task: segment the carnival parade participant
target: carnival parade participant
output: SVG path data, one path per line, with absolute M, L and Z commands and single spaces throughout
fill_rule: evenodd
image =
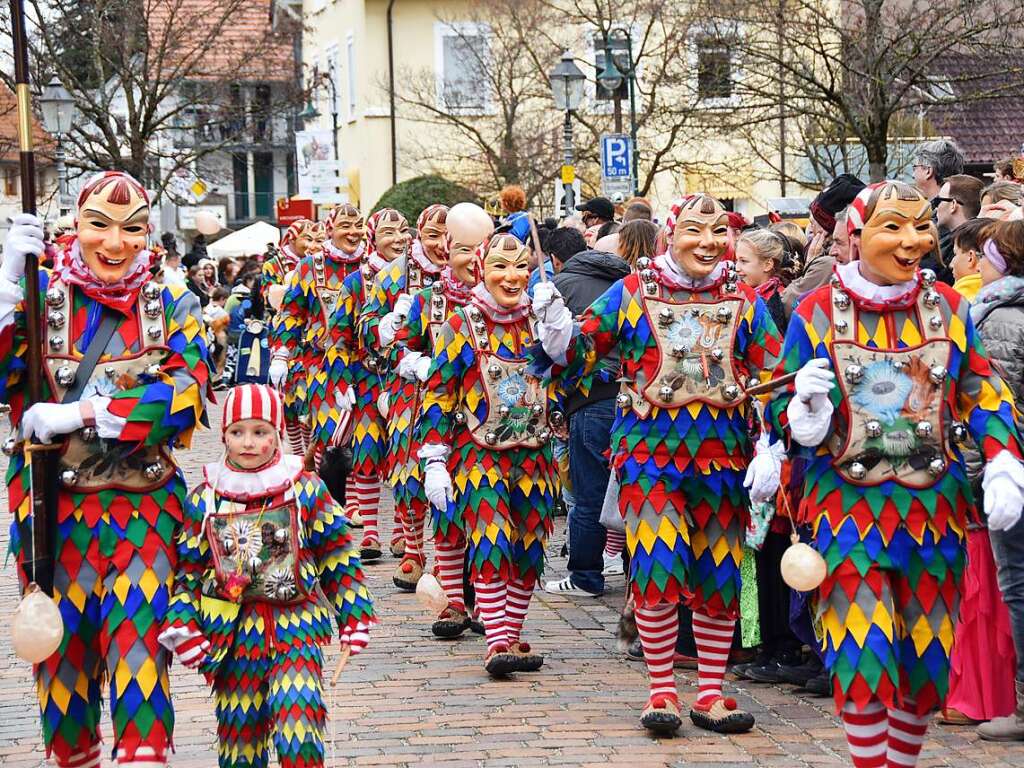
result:
M 405 591 L 414 591 L 425 564 L 423 549 L 423 530 L 426 514 L 426 500 L 422 492 L 422 478 L 417 458 L 409 450 L 419 388 L 412 359 L 407 360 L 400 369 L 401 346 L 395 343 L 395 337 L 406 321 L 414 297 L 420 290 L 436 285 L 447 262 L 446 235 L 447 205 L 430 205 L 422 211 L 417 220 L 417 234 L 409 251 L 385 267 L 377 276 L 361 318 L 360 329 L 366 348 L 381 350 L 387 359 L 384 384 L 387 413 L 387 447 L 381 473 L 393 492 L 396 518 L 399 523 L 404 543 L 401 560 L 393 576 L 394 585 Z M 429 357 L 421 365 L 424 373 Z
M 303 469 L 302 457 L 283 453 L 284 407 L 280 394 L 266 385 L 250 384 L 231 389 L 224 404 L 222 434 L 225 450 L 221 460 L 204 465 L 204 480 L 190 493 L 185 509 L 185 523 L 178 540 L 179 565 L 173 597 L 160 639 L 187 666 L 199 670 L 211 684 L 216 702 L 218 757 L 220 768 L 251 768 L 268 765 L 270 744 L 274 744 L 281 768 L 318 768 L 324 765 L 323 735 L 326 716 L 322 685 L 323 647 L 332 641 L 331 619 L 337 621 L 343 653 L 358 654 L 369 642 L 368 628 L 375 622 L 373 606 L 346 519 L 318 476 Z
M 391 262 L 404 254 L 409 244 L 408 223 L 402 214 L 393 209 L 381 209 L 370 216 L 366 223 L 366 257 L 359 269 L 346 278 L 328 329 L 329 347 L 340 358 L 331 365 L 341 365 L 345 387 L 354 393 L 352 446 L 353 466 L 348 479 L 346 508 L 359 514 L 363 521 L 364 529 L 361 545 L 361 559 L 365 564 L 381 558 L 378 522 L 380 492 L 387 426 L 379 404 L 386 367 L 382 350 L 367 347 L 359 331 L 361 316 L 369 298 L 377 274 Z
M 782 348 L 779 334 L 764 303 L 751 288 L 736 283 L 728 256 L 728 215 L 718 200 L 697 193 L 673 204 L 666 226 L 669 250 L 615 284 L 576 323 L 553 284 L 538 285 L 534 299 L 544 350 L 556 363 L 551 373 L 569 384 L 584 377 L 617 346 L 624 381 L 612 430 L 612 465 L 620 485 L 619 504 L 625 523 L 636 619 L 650 677 L 650 698 L 640 720 L 649 730 L 672 733 L 682 725 L 673 671 L 673 654 L 679 627 L 677 607 L 682 600 L 691 608 L 698 655 L 698 697 L 689 715 L 696 726 L 720 732 L 743 732 L 753 727 L 753 717 L 722 694 L 722 684 L 739 608 L 740 566 L 748 500 L 765 501 L 778 485 L 782 448 L 765 434 L 752 446 L 748 426 L 753 410 L 743 390 L 749 381 L 768 378 Z
M 362 242 L 364 227 L 362 214 L 350 204 L 334 207 L 326 222 L 325 233 L 329 239 L 321 242 L 314 232 L 306 252 L 295 268 L 280 310 L 275 317 L 272 328 L 275 342 L 274 357 L 270 371 L 270 382 L 279 388 L 287 376 L 289 361 L 293 361 L 306 372 L 305 401 L 311 432 L 307 449 L 312 455 L 314 467 L 318 469 L 325 449 L 331 442 L 342 421 L 341 414 L 351 408 L 346 389 L 342 384 L 342 365 L 339 353 L 328 345 L 327 327 L 334 315 L 344 279 L 358 266 L 364 249 Z
M 526 290 L 529 277 L 529 252 L 513 235 L 497 235 L 476 251 L 476 281 L 469 304 L 454 311 L 439 331 L 429 368 L 417 431 L 427 499 L 439 511 L 454 501 L 454 525 L 461 527 L 469 546 L 469 566 L 487 642 L 485 669 L 492 675 L 539 670 L 544 658 L 519 639 L 535 584 L 544 569 L 545 543 L 552 529 L 552 510 L 557 474 L 551 451 L 549 420 L 553 414 L 550 393 L 526 379 L 526 351 L 535 339 L 535 324 Z
M 397 332 L 395 339 L 397 369 L 405 388 L 412 384 L 410 437 L 391 449 L 400 452 L 395 462 L 416 462 L 407 469 L 417 483 L 415 490 L 408 487 L 408 500 L 417 513 L 409 518 L 412 529 L 407 531 L 407 554 L 409 550 L 408 539 L 413 539 L 417 551 L 422 552 L 428 504 L 417 457 L 421 445 L 416 438 L 416 428 L 431 356 L 441 327 L 454 311 L 468 303 L 476 280 L 475 271 L 476 250 L 489 238 L 494 228 L 493 222 L 483 209 L 471 203 L 459 203 L 448 212 L 446 241 L 447 263 L 439 280 L 414 296 L 404 324 Z M 438 579 L 449 602 L 431 628 L 436 637 L 457 638 L 471 626 L 464 589 L 464 564 L 466 544 L 463 529 L 453 521 L 453 506 L 449 504 L 442 508 L 432 508 Z
M 299 262 L 312 250 L 321 250 L 326 234 L 323 224 L 303 219 L 292 224 L 281 240 L 281 269 L 290 265 L 290 269 L 281 276 L 284 289 L 280 307 L 270 325 L 270 343 L 272 359 L 269 371 L 269 382 L 282 392 L 286 409 L 285 417 L 287 434 L 293 453 L 303 455 L 310 442 L 311 432 L 310 417 L 307 407 L 307 381 L 308 365 L 313 353 L 306 341 L 303 327 L 295 318 L 306 318 L 306 306 L 298 306 L 305 296 L 298 274 Z M 263 276 L 266 299 L 274 306 L 272 291 L 267 282 L 267 265 L 265 262 Z
M 947 693 L 950 653 L 965 561 L 965 532 L 973 502 L 960 443 L 970 434 L 984 459 L 984 508 L 991 530 L 1007 530 L 1020 518 L 1024 477 L 1012 395 L 986 358 L 970 315 L 968 302 L 918 265 L 939 243 L 928 200 L 907 184 L 887 180 L 862 189 L 848 210 L 848 229 L 857 260 L 837 267 L 831 282 L 800 302 L 788 327 L 780 372 L 798 372 L 793 388 L 776 396 L 769 410 L 778 428 L 787 430 L 796 443 L 815 450 L 806 473 L 800 520 L 813 525 L 815 546 L 828 570 L 818 590 L 825 657 L 855 766 L 915 766 L 932 710 L 941 705 Z
M 300 258 L 304 256 L 309 244 L 307 228 L 312 222 L 306 219 L 300 219 L 291 224 L 281 238 L 277 247 L 269 250 L 264 259 L 261 269 L 260 291 L 265 303 L 269 303 L 269 293 L 271 286 L 285 286 L 287 281 L 286 276 L 294 270 Z
M 55 479 L 54 596 L 66 631 L 58 651 L 35 668 L 46 752 L 59 767 L 98 768 L 101 763 L 100 716 L 103 683 L 109 680 L 114 759 L 120 767 L 165 765 L 174 722 L 168 677 L 168 656 L 156 640 L 170 597 L 177 558 L 174 541 L 182 520 L 186 489 L 171 449 L 189 445 L 194 428 L 204 417 L 210 367 L 198 299 L 182 287 L 161 286 L 151 280 L 152 253 L 147 249 L 150 208 L 147 192 L 133 177 L 117 171 L 92 176 L 78 194 L 75 238 L 58 254 L 53 271 L 41 270 L 40 283 L 47 324 L 43 354 L 45 400 L 23 412 L 27 378 L 23 275 L 26 253 L 43 253 L 42 223 L 27 213 L 17 216 L 5 243 L 0 281 L 0 400 L 11 405 L 11 420 L 26 442 L 61 443 L 64 447 L 51 466 Z M 24 585 L 32 538 L 32 510 L 29 471 L 23 453 L 13 448 L 7 476 L 10 507 L 15 516 L 10 539 Z

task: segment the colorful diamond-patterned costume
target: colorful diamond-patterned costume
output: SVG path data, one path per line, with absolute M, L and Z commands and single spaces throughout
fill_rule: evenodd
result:
M 260 292 L 265 304 L 268 300 L 268 291 L 272 285 L 286 286 L 287 280 L 287 275 L 294 270 L 300 258 L 292 249 L 289 243 L 283 243 L 280 247 L 266 257 L 262 265 L 261 272 Z
M 323 699 L 321 646 L 330 643 L 332 617 L 337 621 L 342 644 L 352 644 L 355 633 L 364 633 L 375 621 L 372 603 L 346 520 L 318 477 L 301 469 L 301 456 L 278 456 L 271 466 L 255 471 L 235 472 L 224 461 L 206 465 L 206 481 L 191 493 L 185 508 L 185 524 L 178 542 L 179 570 L 162 641 L 172 636 L 178 644 L 202 638 L 211 645 L 197 666 L 213 686 L 218 724 L 218 756 L 220 768 L 247 768 L 268 765 L 271 743 L 283 768 L 316 768 L 324 765 L 323 735 L 326 713 Z
M 779 373 L 795 371 L 814 358 L 829 360 L 839 382 L 828 397 L 834 410 L 827 438 L 815 451 L 805 475 L 805 492 L 799 508 L 800 520 L 813 525 L 815 546 L 827 562 L 827 575 L 819 590 L 819 615 L 824 633 L 825 663 L 831 672 L 837 707 L 851 701 L 860 711 L 877 699 L 888 709 L 908 707 L 919 716 L 941 704 L 947 692 L 950 655 L 965 559 L 965 530 L 974 501 L 958 443 L 970 433 L 988 461 L 1004 451 L 1021 456 L 1011 393 L 989 364 L 969 316 L 969 303 L 948 286 L 933 282 L 935 276 L 922 276 L 902 295 L 881 301 L 863 297 L 854 284 L 862 283 L 856 262 L 839 268 L 832 284 L 811 293 L 797 308 L 789 324 Z M 775 397 L 769 410 L 778 429 L 787 429 L 791 391 Z
M 164 765 L 174 723 L 165 652 L 157 643 L 157 632 L 168 606 L 177 559 L 175 544 L 186 494 L 183 477 L 174 464 L 171 449 L 189 446 L 193 430 L 203 417 L 210 368 L 199 301 L 186 288 L 146 282 L 118 299 L 123 314 L 80 399 L 102 404 L 106 414 L 97 426 L 70 434 L 61 467 L 62 486 L 57 493 L 54 595 L 66 629 L 59 651 L 35 668 L 46 751 L 62 766 L 99 765 L 100 745 L 99 727 L 103 682 L 109 678 L 115 753 L 120 764 Z M 78 287 L 47 272 L 41 274 L 41 305 L 48 298 L 45 401 L 60 402 L 87 346 L 101 325 L 101 304 Z M 0 400 L 11 405 L 13 423 L 21 421 L 26 387 L 25 315 L 19 303 L 12 320 L 0 329 Z M 22 563 L 30 540 L 29 472 L 20 453 L 11 458 L 7 476 L 10 507 L 15 516 L 10 548 Z M 81 261 L 75 241 L 60 259 Z

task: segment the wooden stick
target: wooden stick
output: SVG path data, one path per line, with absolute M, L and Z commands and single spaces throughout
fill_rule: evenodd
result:
M 751 397 L 762 395 L 789 384 L 795 380 L 798 372 L 792 372 L 760 384 L 746 388 L 745 392 L 746 396 Z
M 339 680 L 341 674 L 347 664 L 351 654 L 351 646 L 346 644 L 342 649 L 340 656 L 331 680 L 331 686 L 336 686 Z
M 545 255 L 541 246 L 533 214 L 527 213 L 528 220 L 530 227 L 530 231 L 534 249 L 538 261 L 539 277 L 539 282 L 547 282 L 548 278 L 544 269 L 545 263 Z

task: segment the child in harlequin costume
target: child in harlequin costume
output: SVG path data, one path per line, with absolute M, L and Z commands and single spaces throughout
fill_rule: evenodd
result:
M 99 768 L 101 761 L 100 713 L 104 682 L 109 678 L 115 759 L 120 767 L 165 765 L 174 721 L 167 671 L 168 656 L 156 640 L 170 598 L 177 557 L 174 542 L 182 520 L 186 489 L 171 452 L 174 446 L 188 447 L 193 430 L 203 417 L 210 367 L 199 303 L 184 287 L 163 286 L 151 281 L 152 254 L 146 249 L 150 210 L 146 191 L 136 180 L 121 172 L 107 172 L 89 179 L 79 195 L 75 237 L 57 257 L 55 269 L 39 274 L 47 324 L 44 336 L 44 400 L 23 412 L 26 381 L 25 319 L 22 304 L 25 253 L 42 253 L 42 223 L 33 216 L 19 214 L 7 237 L 0 280 L 0 400 L 11 405 L 13 422 L 27 439 L 62 442 L 56 509 L 54 597 L 63 618 L 65 633 L 60 649 L 35 669 L 47 755 L 60 767 Z M 31 554 L 31 506 L 28 471 L 20 451 L 12 454 L 6 478 L 13 515 L 11 547 L 21 565 Z M 91 372 L 81 366 L 91 343 L 102 343 L 103 354 Z
M 319 468 L 324 449 L 329 445 L 342 421 L 342 412 L 349 410 L 350 406 L 341 383 L 343 365 L 337 352 L 327 345 L 327 327 L 334 314 L 343 281 L 359 263 L 363 252 L 362 238 L 365 229 L 361 213 L 351 205 L 341 205 L 334 208 L 326 222 L 325 233 L 329 239 L 321 242 L 314 236 L 295 269 L 280 311 L 274 321 L 275 335 L 278 345 L 274 351 L 276 363 L 271 365 L 271 383 L 277 383 L 287 363 L 283 360 L 283 350 L 294 350 L 289 357 L 305 372 L 306 382 L 305 403 L 312 430 L 310 438 L 314 467 Z
M 346 506 L 358 510 L 365 526 L 360 552 L 364 564 L 381 558 L 378 523 L 381 475 L 386 441 L 386 420 L 379 409 L 385 369 L 382 350 L 367 347 L 359 331 L 360 318 L 368 302 L 375 278 L 388 264 L 404 254 L 409 242 L 408 225 L 401 213 L 392 209 L 383 209 L 371 215 L 366 222 L 366 257 L 360 268 L 345 279 L 329 329 L 330 349 L 340 357 L 332 366 L 340 364 L 346 388 L 354 392 L 352 445 L 353 467 L 348 478 Z
M 407 320 L 414 297 L 422 290 L 431 288 L 439 278 L 447 260 L 445 245 L 447 205 L 430 205 L 422 211 L 417 220 L 417 235 L 409 252 L 388 265 L 376 276 L 370 296 L 362 315 L 360 329 L 366 348 L 383 350 L 387 360 L 385 384 L 387 404 L 387 449 L 382 474 L 393 490 L 397 517 L 400 522 L 404 540 L 402 559 L 393 576 L 394 585 L 405 591 L 414 591 L 425 564 L 423 550 L 423 529 L 426 517 L 426 499 L 422 492 L 422 479 L 416 455 L 410 452 L 411 431 L 418 404 L 419 383 L 416 377 L 416 357 L 404 355 L 403 345 L 395 343 L 396 336 Z M 420 366 L 424 372 L 429 359 L 424 357 Z
M 552 510 L 557 474 L 550 447 L 549 393 L 526 379 L 526 351 L 535 338 L 535 324 L 526 290 L 530 272 L 527 248 L 512 235 L 497 235 L 477 251 L 477 279 L 469 304 L 454 311 L 440 329 L 431 360 L 417 429 L 426 495 L 435 508 L 442 511 L 453 501 L 454 519 L 468 541 L 470 570 L 487 642 L 485 668 L 492 676 L 539 669 L 544 659 L 519 638 L 536 581 L 543 572 L 545 543 L 552 529 Z
M 1010 528 L 1020 517 L 1024 479 L 1011 393 L 987 361 L 970 317 L 968 301 L 917 265 L 938 243 L 929 203 L 916 189 L 898 182 L 882 182 L 863 189 L 848 210 L 848 229 L 859 260 L 837 267 L 831 283 L 808 295 L 796 308 L 788 327 L 780 372 L 799 372 L 791 391 L 778 394 L 769 410 L 778 428 L 788 430 L 795 442 L 813 449 L 800 508 L 801 520 L 813 525 L 814 545 L 826 561 L 827 574 L 818 591 L 825 657 L 855 766 L 915 766 L 931 712 L 946 698 L 950 655 L 965 561 L 965 531 L 973 501 L 959 443 L 970 434 L 984 456 L 984 505 L 990 528 Z
M 777 487 L 783 446 L 764 435 L 752 446 L 749 424 L 753 413 L 743 386 L 771 375 L 781 349 L 781 338 L 763 301 L 748 286 L 735 283 L 729 254 L 727 213 L 717 200 L 699 193 L 673 204 L 667 224 L 668 251 L 613 285 L 576 323 L 552 283 L 537 285 L 533 302 L 542 326 L 543 349 L 557 363 L 552 372 L 569 382 L 589 374 L 600 360 L 617 347 L 621 359 L 623 383 L 612 431 L 612 465 L 620 483 L 619 504 L 625 523 L 638 628 L 651 681 L 650 698 L 641 722 L 653 731 L 674 732 L 681 724 L 672 663 L 678 628 L 678 604 L 683 600 L 691 608 L 698 655 L 699 694 L 689 716 L 696 725 L 723 733 L 750 730 L 754 719 L 722 694 L 722 683 L 739 608 L 740 569 L 749 498 L 763 502 Z
M 284 408 L 280 395 L 268 386 L 251 384 L 233 388 L 226 399 L 223 415 L 224 459 L 205 465 L 203 482 L 188 496 L 184 527 L 178 540 L 179 564 L 174 595 L 160 639 L 187 666 L 198 669 L 210 681 L 216 703 L 219 766 L 226 768 L 267 767 L 272 743 L 282 768 L 317 768 L 324 765 L 323 733 L 326 715 L 322 686 L 323 646 L 331 642 L 331 620 L 337 620 L 342 648 L 357 654 L 368 642 L 368 627 L 375 622 L 373 607 L 345 518 L 316 474 L 303 470 L 301 456 L 283 454 Z
M 265 303 L 270 304 L 270 290 L 272 286 L 286 286 L 288 276 L 295 268 L 300 258 L 304 255 L 309 243 L 305 233 L 307 228 L 311 222 L 305 219 L 299 219 L 291 224 L 281 238 L 278 247 L 266 255 L 262 265 L 261 274 L 260 292 Z
M 286 408 L 286 429 L 293 453 L 303 455 L 310 444 L 311 432 L 307 402 L 307 377 L 310 361 L 314 354 L 307 337 L 304 321 L 308 319 L 306 301 L 308 285 L 299 281 L 299 265 L 311 250 L 320 251 L 326 238 L 324 224 L 303 219 L 291 225 L 282 239 L 281 251 L 288 254 L 285 263 L 290 263 L 291 254 L 295 254 L 296 259 L 290 270 L 283 276 L 285 288 L 280 307 L 270 324 L 270 345 L 272 358 L 268 375 L 270 383 L 282 392 Z

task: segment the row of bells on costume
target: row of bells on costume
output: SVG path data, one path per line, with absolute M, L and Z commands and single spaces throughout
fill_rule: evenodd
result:
M 141 472 L 147 481 L 155 482 L 163 476 L 165 468 L 161 461 L 156 461 L 145 466 Z M 61 471 L 60 476 L 61 483 L 67 487 L 73 487 L 77 485 L 80 473 L 74 468 L 66 468 Z M 83 442 L 89 443 L 95 441 L 99 435 L 94 427 L 85 427 L 78 431 Z M 4 452 L 7 453 L 7 446 L 5 442 Z
M 651 295 L 658 294 L 657 272 L 652 268 L 653 261 L 648 257 L 641 257 L 637 259 L 636 266 L 646 294 Z M 728 269 L 725 275 L 725 281 L 722 285 L 722 292 L 729 294 L 735 293 L 737 289 L 738 273 L 733 269 Z M 729 315 L 722 321 L 720 313 L 718 317 L 720 322 L 729 322 Z
M 283 570 L 278 570 L 267 574 L 264 579 L 264 593 L 268 599 L 284 601 L 292 599 L 298 593 L 291 573 Z M 253 578 L 263 570 L 265 563 L 257 554 L 247 560 L 244 565 Z M 282 545 L 288 543 L 291 534 L 287 527 L 280 527 L 275 529 L 273 536 L 275 544 Z M 222 539 L 222 545 L 226 554 L 232 555 L 236 548 L 234 539 L 229 536 Z
M 61 386 L 65 388 L 70 388 L 74 383 L 76 379 L 76 371 L 68 365 L 62 365 L 56 371 L 54 375 L 56 382 Z M 146 367 L 143 372 L 145 376 L 155 377 L 160 373 L 160 365 L 155 363 Z M 117 370 L 112 366 L 108 366 L 104 368 L 104 373 L 109 379 L 113 379 L 117 377 Z
M 921 275 L 922 283 L 926 290 L 923 299 L 925 306 L 931 309 L 937 308 L 941 301 L 941 296 L 934 288 L 937 279 L 934 271 L 927 269 L 921 269 Z M 842 290 L 842 285 L 838 276 L 834 274 L 830 281 L 833 288 L 837 289 L 833 296 L 833 303 L 838 310 L 845 311 L 849 309 L 852 300 L 848 293 Z M 944 322 L 940 315 L 936 314 L 929 318 L 929 324 L 932 330 L 938 330 L 943 327 Z M 841 318 L 835 321 L 836 332 L 844 334 L 849 330 L 849 323 Z
M 525 429 L 532 438 L 535 434 L 543 443 L 551 439 L 553 433 L 549 427 L 545 426 L 538 431 L 534 424 L 530 424 Z M 563 413 L 559 411 L 554 411 L 549 414 L 548 420 L 552 426 L 559 427 L 565 423 L 565 418 Z M 499 436 L 493 431 L 487 431 L 484 436 L 484 441 L 489 445 L 497 445 Z M 541 417 L 544 413 L 544 406 L 538 402 L 531 406 L 531 412 L 534 417 Z M 453 418 L 457 424 L 464 425 L 468 419 L 463 411 L 457 411 Z M 498 407 L 499 415 L 504 418 L 510 414 L 510 408 L 504 404 Z M 498 367 L 498 373 L 500 377 L 500 366 L 489 366 L 489 375 L 493 375 L 493 369 Z

